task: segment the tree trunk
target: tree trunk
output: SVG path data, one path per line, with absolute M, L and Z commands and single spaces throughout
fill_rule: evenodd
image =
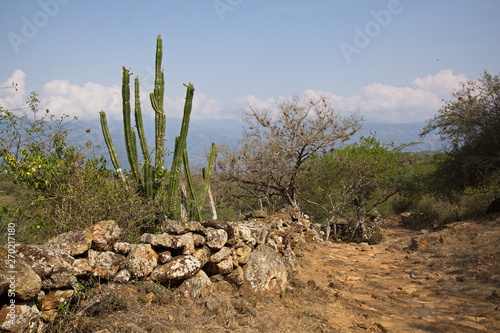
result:
M 188 219 L 188 211 L 187 194 L 187 190 L 184 182 L 181 182 L 180 186 L 181 202 L 180 217 L 181 221 L 187 221 Z
M 332 220 L 328 219 L 326 225 L 326 234 L 325 241 L 329 241 L 331 230 L 331 221 Z
M 212 220 L 216 220 L 218 219 L 215 202 L 211 189 L 211 188 L 209 185 L 208 191 L 209 203 L 211 212 L 211 216 Z
M 356 221 L 354 229 L 351 236 L 351 239 L 353 239 L 357 230 L 360 229 L 361 231 L 362 238 L 365 238 L 366 235 L 364 223 L 364 218 L 365 214 L 364 209 L 364 205 L 361 200 L 356 199 L 352 202 L 356 207 Z

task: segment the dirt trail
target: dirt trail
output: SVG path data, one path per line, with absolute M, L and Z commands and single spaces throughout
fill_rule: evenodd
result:
M 305 255 L 306 262 L 298 277 L 333 298 L 330 304 L 313 303 L 308 311 L 320 313 L 324 319 L 332 331 L 341 332 L 367 331 L 386 332 L 500 332 L 500 292 L 497 271 L 500 252 L 496 248 L 500 243 L 500 234 L 497 221 L 479 225 L 471 222 L 459 223 L 442 232 L 425 235 L 399 227 L 385 228 L 385 242 L 378 245 L 358 244 L 312 244 Z M 412 238 L 420 235 L 422 249 L 414 251 L 408 249 Z M 478 246 L 486 253 L 477 253 Z M 488 278 L 478 279 L 485 276 L 485 272 L 489 273 Z M 474 230 L 475 236 L 471 237 L 470 230 Z M 461 249 L 455 254 L 453 247 Z

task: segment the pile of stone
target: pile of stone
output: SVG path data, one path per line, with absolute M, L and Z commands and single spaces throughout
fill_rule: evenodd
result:
M 100 222 L 84 230 L 65 233 L 41 245 L 16 244 L 14 253 L 5 247 L 0 247 L 0 301 L 0 324 L 0 329 L 16 331 L 19 326 L 40 319 L 51 320 L 60 308 L 70 302 L 78 285 L 91 278 L 102 283 L 126 283 L 139 280 L 147 280 L 177 288 L 182 296 L 195 298 L 203 295 L 204 288 L 217 281 L 226 281 L 241 288 L 247 288 L 255 292 L 279 292 L 284 290 L 291 275 L 297 269 L 296 257 L 301 255 L 301 248 L 306 239 L 310 224 L 308 220 L 295 217 L 286 211 L 270 216 L 258 214 L 247 221 L 230 223 L 218 221 L 192 222 L 166 221 L 163 234 L 143 234 L 138 245 L 119 241 L 122 231 L 118 224 L 112 220 Z M 16 321 L 8 321 L 14 312 Z

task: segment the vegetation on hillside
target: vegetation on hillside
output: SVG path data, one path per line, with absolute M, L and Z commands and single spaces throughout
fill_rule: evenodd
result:
M 242 140 L 237 148 L 223 147 L 215 164 L 215 147 L 211 151 L 208 169 L 191 171 L 185 144 L 194 89 L 190 83 L 187 87 L 185 121 L 177 140 L 174 161 L 169 171 L 163 167 L 164 122 L 162 101 L 161 40 L 159 36 L 156 58 L 157 64 L 155 91 L 150 96 L 156 115 L 155 149 L 149 151 L 144 136 L 138 91 L 135 91 L 136 134 L 131 123 L 129 82 L 130 71 L 124 67 L 123 78 L 124 126 L 131 169 L 129 173 L 121 168 L 113 153 L 113 144 L 107 128 L 105 114 L 101 113 L 103 131 L 116 172 L 111 171 L 105 157 L 92 155 L 93 142 L 69 142 L 67 125 L 78 120 L 68 115 L 57 117 L 48 110 L 38 110 L 41 103 L 36 93 L 31 94 L 26 106 L 18 110 L 7 110 L 0 107 L 0 160 L 1 228 L 15 221 L 18 241 L 41 242 L 64 231 L 82 228 L 104 219 L 116 219 L 132 238 L 145 231 L 158 231 L 165 217 L 201 220 L 216 216 L 215 205 L 220 219 L 240 219 L 257 208 L 272 211 L 288 205 L 309 215 L 317 222 L 329 224 L 343 220 L 348 222 L 348 234 L 361 240 L 368 239 L 365 222 L 380 214 L 384 217 L 410 211 L 426 223 L 418 226 L 431 228 L 462 218 L 484 213 L 490 201 L 500 195 L 500 137 L 500 78 L 485 72 L 479 81 L 465 83 L 443 107 L 421 132 L 423 136 L 435 130 L 449 146 L 446 152 L 407 153 L 403 147 L 386 146 L 373 137 L 364 137 L 354 144 L 344 144 L 361 126 L 362 118 L 357 112 L 342 117 L 325 96 L 316 96 L 302 100 L 298 97 L 279 101 L 268 110 L 250 104 L 242 114 L 248 126 L 244 131 Z M 139 163 L 136 143 L 139 139 L 143 160 Z M 215 197 L 210 208 L 207 198 Z M 216 163 L 218 172 L 210 174 Z

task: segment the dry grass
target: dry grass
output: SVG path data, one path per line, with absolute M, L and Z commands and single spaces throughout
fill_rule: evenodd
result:
M 438 260 L 434 260 L 433 267 L 455 275 L 458 280 L 463 280 L 474 279 L 484 283 L 491 283 L 500 286 L 500 242 L 500 217 L 497 218 L 458 222 L 447 225 L 446 228 L 438 232 L 427 234 L 425 237 L 427 245 L 423 252 Z

